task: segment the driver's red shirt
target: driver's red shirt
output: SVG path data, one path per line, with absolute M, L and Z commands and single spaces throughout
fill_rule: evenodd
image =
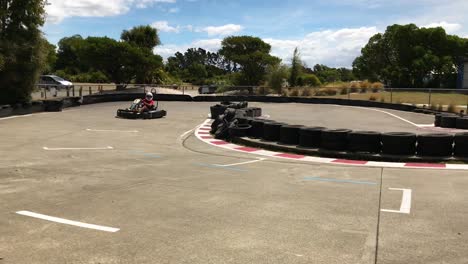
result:
M 154 100 L 153 99 L 149 100 L 145 98 L 142 100 L 142 101 L 144 105 L 145 106 L 151 108 L 155 106 Z

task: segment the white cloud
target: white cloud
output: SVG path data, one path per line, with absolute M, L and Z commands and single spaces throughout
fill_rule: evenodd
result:
M 179 33 L 180 31 L 180 26 L 178 26 L 174 27 L 169 25 L 168 21 L 157 21 L 153 23 L 152 22 L 151 26 L 157 29 L 162 32 L 166 32 Z
M 167 11 L 170 13 L 177 13 L 181 10 L 178 8 L 171 8 Z
M 104 1 L 98 0 L 48 0 L 49 4 L 46 6 L 47 22 L 54 23 L 60 23 L 64 18 L 71 17 L 103 17 L 119 15 L 128 12 L 132 7 L 145 8 L 151 5 L 159 3 L 175 3 L 177 0 L 108 0 Z
M 366 45 L 370 37 L 379 32 L 376 27 L 363 27 L 359 28 L 347 28 L 336 30 L 328 30 L 312 32 L 308 34 L 303 38 L 298 40 L 264 39 L 264 41 L 272 45 L 272 54 L 281 58 L 287 64 L 292 56 L 294 48 L 298 47 L 300 51 L 302 60 L 308 65 L 312 66 L 316 64 L 324 64 L 335 67 L 351 67 L 353 60 L 360 55 L 361 48 Z
M 306 35 L 301 39 L 292 40 L 267 38 L 263 40 L 272 46 L 272 54 L 281 58 L 283 62 L 288 63 L 296 46 L 299 48 L 302 60 L 308 65 L 312 66 L 316 64 L 324 64 L 335 67 L 351 67 L 353 60 L 360 55 L 361 48 L 366 45 L 370 37 L 379 32 L 376 27 L 363 27 L 359 28 L 347 28 L 336 30 L 327 30 L 312 32 Z M 198 40 L 191 43 L 182 45 L 170 44 L 160 46 L 155 49 L 156 53 L 166 58 L 173 55 L 178 51 L 183 53 L 189 48 L 196 48 L 200 47 L 210 51 L 217 51 L 221 46 L 222 39 L 217 38 Z
M 225 24 L 227 25 L 219 26 L 210 26 L 202 28 L 197 29 L 197 32 L 206 32 L 209 36 L 213 36 L 217 35 L 222 36 L 233 34 L 239 32 L 243 30 L 243 28 L 241 25 L 231 24 Z
M 432 23 L 431 23 L 427 25 L 421 26 L 426 28 L 441 27 L 443 28 L 447 31 L 446 32 L 450 34 L 458 32 L 462 27 L 462 25 L 457 23 L 451 23 L 444 21 L 440 21 L 442 22 Z
M 221 43 L 222 39 L 214 38 L 216 39 L 205 39 L 193 41 L 192 43 L 188 44 L 177 45 L 175 44 L 168 44 L 159 46 L 154 49 L 154 52 L 159 55 L 166 59 L 171 56 L 172 56 L 177 52 L 179 52 L 184 53 L 187 49 L 192 48 L 202 48 L 208 51 L 215 52 L 221 48 Z

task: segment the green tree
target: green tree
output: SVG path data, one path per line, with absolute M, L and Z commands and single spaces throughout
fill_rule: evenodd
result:
M 288 67 L 284 65 L 278 64 L 274 65 L 272 65 L 268 66 L 267 71 L 267 76 L 266 78 L 269 86 L 275 91 L 279 94 L 281 94 L 281 90 L 284 82 L 288 79 L 289 71 Z
M 238 85 L 258 85 L 263 79 L 265 75 L 267 67 L 280 63 L 280 59 L 269 54 L 271 50 L 271 46 L 257 37 L 245 36 L 232 36 L 225 38 L 222 42 L 222 47 L 219 53 L 227 59 L 239 65 L 240 69 L 240 78 L 237 79 Z
M 40 28 L 44 22 L 44 0 L 30 0 L 26 1 L 10 0 L 0 0 L 0 104 L 9 103 L 25 102 L 30 100 L 31 92 L 34 87 L 45 61 L 44 43 Z
M 89 37 L 85 39 L 78 35 L 59 40 L 59 49 L 57 57 L 56 69 L 64 72 L 68 75 L 75 76 L 71 78 L 79 81 L 100 80 L 106 79 L 119 84 L 126 84 L 131 82 L 142 83 L 151 83 L 158 79 L 154 77 L 157 69 L 162 68 L 163 64 L 162 59 L 159 55 L 155 55 L 152 50 L 145 47 L 141 47 L 131 43 L 118 41 L 105 37 Z M 104 74 L 106 78 L 102 78 Z
M 429 85 L 439 87 L 443 86 L 450 87 L 455 87 L 454 78 L 457 71 L 457 60 L 468 53 L 468 49 L 467 40 L 455 36 L 447 35 L 444 29 L 440 27 L 434 28 L 419 28 L 413 24 L 406 25 L 392 25 L 387 28 L 384 34 L 377 34 L 373 36 L 365 47 L 361 50 L 361 55 L 353 63 L 353 71 L 360 79 L 381 80 L 395 87 L 421 87 Z M 432 80 L 425 85 L 424 79 Z
M 56 46 L 50 43 L 45 39 L 43 39 L 44 51 L 46 58 L 45 65 L 42 71 L 43 74 L 51 74 L 55 69 L 57 58 Z
M 312 74 L 304 74 L 300 76 L 304 85 L 311 87 L 317 87 L 322 85 L 321 81 L 320 80 L 316 75 Z
M 301 75 L 302 71 L 302 64 L 300 56 L 300 54 L 297 47 L 294 50 L 293 56 L 291 60 L 291 72 L 290 76 L 289 81 L 290 86 L 294 87 L 294 86 L 298 85 L 297 80 L 300 75 Z
M 144 26 L 140 26 L 134 27 L 130 30 L 124 30 L 121 34 L 121 39 L 124 41 L 137 46 L 141 48 L 152 49 L 161 44 L 157 29 L 154 28 L 148 25 Z

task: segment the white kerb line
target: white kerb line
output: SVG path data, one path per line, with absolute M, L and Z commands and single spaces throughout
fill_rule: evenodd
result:
M 381 110 L 369 108 L 366 108 L 366 110 L 368 110 L 380 112 L 384 113 L 393 117 L 397 118 L 414 126 L 419 127 L 423 127 L 432 126 L 430 125 L 424 125 L 416 124 L 408 120 L 394 114 Z M 356 108 L 358 107 L 348 106 L 343 106 L 346 107 L 351 107 Z
M 91 148 L 55 148 L 43 147 L 44 150 L 52 151 L 63 150 L 110 150 L 114 148 L 111 146 L 106 146 L 108 147 Z
M 230 164 L 223 165 L 215 164 L 216 166 L 225 167 L 240 165 L 253 163 L 266 160 L 266 158 L 257 158 L 259 159 L 249 161 L 243 162 L 238 163 Z
M 137 133 L 140 131 L 134 130 L 105 130 L 91 129 L 87 128 L 89 129 L 86 129 L 86 131 L 95 132 L 116 132 L 133 133 Z
M 51 216 L 36 213 L 28 211 L 18 211 L 15 213 L 22 215 L 49 221 L 59 223 L 75 226 L 91 229 L 108 232 L 116 232 L 120 230 L 119 228 L 115 228 L 111 227 L 97 225 L 79 222 Z
M 410 214 L 411 206 L 411 202 L 412 190 L 410 189 L 390 188 L 388 189 L 391 190 L 402 191 L 403 193 L 400 209 L 401 210 L 395 210 L 381 209 L 381 211 L 386 212 L 401 213 L 406 214 Z

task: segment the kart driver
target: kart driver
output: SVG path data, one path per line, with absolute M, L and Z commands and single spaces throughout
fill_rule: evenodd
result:
M 150 92 L 148 92 L 143 100 L 141 100 L 141 107 L 139 110 L 140 113 L 149 111 L 154 109 L 155 105 L 153 98 L 153 94 Z

